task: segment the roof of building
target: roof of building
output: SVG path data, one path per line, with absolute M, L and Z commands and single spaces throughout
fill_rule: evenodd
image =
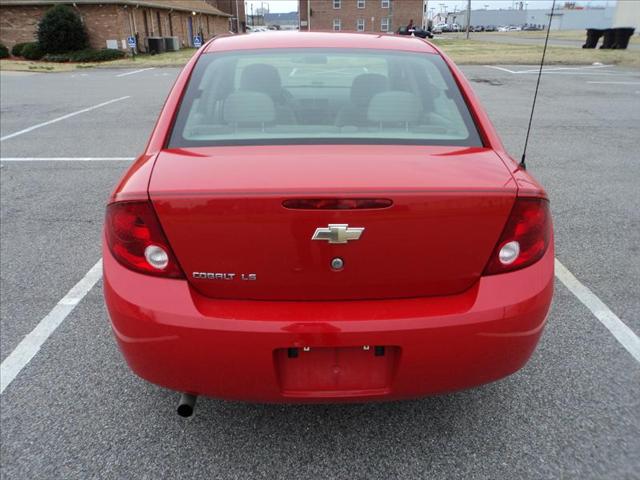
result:
M 406 51 L 410 51 L 426 53 L 438 53 L 431 44 L 417 37 L 390 34 L 330 32 L 269 31 L 267 32 L 228 36 L 222 36 L 216 39 L 207 46 L 206 53 L 237 50 L 293 48 L 353 48 Z
M 232 16 L 214 7 L 203 0 L 72 0 L 0 0 L 0 7 L 13 6 L 48 5 L 76 3 L 77 5 L 106 4 L 111 4 L 167 9 L 177 11 L 194 12 L 204 14 L 208 14 L 228 17 Z

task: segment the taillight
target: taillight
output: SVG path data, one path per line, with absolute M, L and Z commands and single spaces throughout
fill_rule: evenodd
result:
M 123 266 L 142 273 L 158 276 L 177 278 L 183 278 L 184 274 L 179 266 L 167 241 L 151 204 L 147 201 L 132 201 L 109 204 L 107 208 L 105 226 L 106 241 L 112 254 Z
M 518 198 L 513 207 L 509 218 L 500 238 L 484 271 L 484 275 L 489 275 L 503 273 L 523 268 L 532 264 L 541 259 L 548 247 L 551 240 L 551 219 L 547 200 L 530 198 Z

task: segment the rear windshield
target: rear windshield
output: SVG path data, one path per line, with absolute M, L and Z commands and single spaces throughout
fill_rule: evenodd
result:
M 434 54 L 367 50 L 279 49 L 206 54 L 202 55 L 197 63 L 180 106 L 169 142 L 168 148 L 221 145 L 257 145 L 303 143 L 387 143 L 466 146 L 483 146 L 467 107 L 451 74 L 442 58 Z

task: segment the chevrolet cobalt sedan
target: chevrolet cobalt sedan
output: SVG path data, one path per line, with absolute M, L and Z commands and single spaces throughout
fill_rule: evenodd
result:
M 487 116 L 461 72 L 438 48 L 417 37 L 346 33 L 281 32 L 269 35 L 217 37 L 199 50 L 177 78 L 143 154 L 131 166 L 109 198 L 104 233 L 104 292 L 113 330 L 126 361 L 136 375 L 182 394 L 179 413 L 190 415 L 197 395 L 258 402 L 326 402 L 406 399 L 462 389 L 497 380 L 522 368 L 534 351 L 545 324 L 553 292 L 553 235 L 547 195 L 540 185 L 506 153 Z

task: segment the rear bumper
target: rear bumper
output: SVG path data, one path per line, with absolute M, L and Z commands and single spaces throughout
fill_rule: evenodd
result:
M 418 397 L 472 387 L 499 379 L 520 369 L 528 360 L 536 346 L 545 323 L 553 292 L 553 247 L 534 265 L 516 272 L 481 278 L 474 287 L 461 294 L 447 297 L 368 301 L 324 302 L 283 302 L 216 300 L 204 297 L 191 289 L 186 281 L 155 278 L 124 269 L 104 248 L 104 285 L 105 297 L 115 336 L 127 362 L 134 372 L 146 380 L 174 390 L 222 398 L 261 402 L 297 402 L 387 400 Z M 354 347 L 358 351 L 366 346 L 384 345 L 391 354 L 384 382 L 376 385 L 365 368 L 359 370 L 364 388 L 358 388 L 358 377 L 350 378 L 350 386 L 333 389 L 288 389 L 292 383 L 286 362 L 300 360 L 287 358 L 282 349 L 309 347 L 314 352 L 330 347 Z M 340 375 L 337 365 L 334 374 Z

